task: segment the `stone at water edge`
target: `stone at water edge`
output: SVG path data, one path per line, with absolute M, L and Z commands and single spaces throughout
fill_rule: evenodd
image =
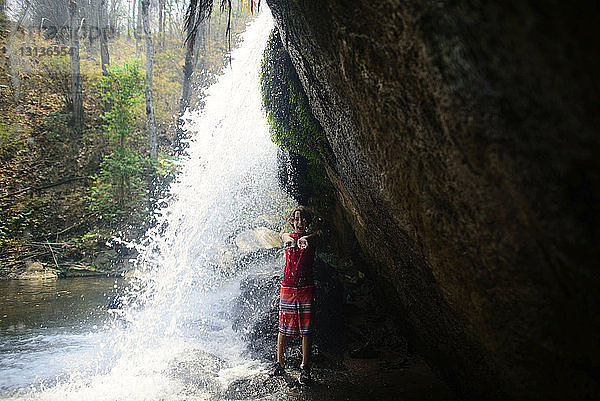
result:
M 105 276 L 110 275 L 111 271 L 99 270 L 92 267 L 74 265 L 69 267 L 64 276 L 67 277 L 92 277 Z
M 15 274 L 10 278 L 20 280 L 30 280 L 51 279 L 55 279 L 58 277 L 57 272 L 53 269 L 44 267 L 42 263 L 38 262 L 34 262 L 29 264 L 23 272 Z

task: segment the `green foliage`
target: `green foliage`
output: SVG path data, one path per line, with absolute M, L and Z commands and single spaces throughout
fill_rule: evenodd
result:
M 136 61 L 134 61 L 110 67 L 108 75 L 101 78 L 98 85 L 101 90 L 100 94 L 102 99 L 106 104 L 110 105 L 110 109 L 104 113 L 102 117 L 105 123 L 104 127 L 110 144 L 114 147 L 121 147 L 126 146 L 125 142 L 136 135 L 135 128 L 131 120 L 135 106 L 142 101 L 145 87 L 144 78 L 141 74 Z
M 142 135 L 136 128 L 133 116 L 135 107 L 143 101 L 144 85 L 144 78 L 140 73 L 136 62 L 111 67 L 109 75 L 101 78 L 99 84 L 102 99 L 110 108 L 102 115 L 104 132 L 108 145 L 101 162 L 99 172 L 93 177 L 94 181 L 91 209 L 100 213 L 103 218 L 108 218 L 111 223 L 122 222 L 131 218 L 141 218 L 146 212 L 147 188 L 146 173 L 149 163 L 148 158 L 139 145 Z
M 45 116 L 44 120 L 46 128 L 45 135 L 46 133 L 46 139 L 52 142 L 59 141 L 68 136 L 72 134 L 72 128 L 70 124 L 70 118 L 67 114 L 63 114 L 59 112 L 51 112 Z
M 159 177 L 164 180 L 171 181 L 175 178 L 179 171 L 179 166 L 177 163 L 178 158 L 174 156 L 163 155 L 159 155 L 158 161 L 153 161 L 153 169 L 158 178 Z
M 278 34 L 275 30 L 270 37 L 265 51 L 261 69 L 261 87 L 263 103 L 271 129 L 272 139 L 279 145 L 293 152 L 303 156 L 312 162 L 320 162 L 327 143 L 323 129 L 312 113 L 307 97 L 289 56 L 282 44 Z
M 6 124 L 0 124 L 0 163 L 10 158 L 20 150 L 24 148 L 26 144 L 25 138 L 26 136 L 23 131 L 24 127 L 19 125 L 12 127 Z
M 106 242 L 110 236 L 106 233 L 95 231 L 90 231 L 80 237 L 73 238 L 73 242 L 76 250 L 84 255 L 87 253 L 93 252 L 98 246 L 98 244 Z
M 36 196 L 23 201 L 19 208 L 14 212 L 9 215 L 4 217 L 0 222 L 0 245 L 3 245 L 7 241 L 14 237 L 23 238 L 34 234 L 44 234 L 42 226 L 44 216 L 40 216 L 39 211 L 40 206 L 44 201 Z

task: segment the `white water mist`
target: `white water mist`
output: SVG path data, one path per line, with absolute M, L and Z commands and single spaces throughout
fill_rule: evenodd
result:
M 278 187 L 276 175 L 276 147 L 270 140 L 266 119 L 261 108 L 259 77 L 262 55 L 273 24 L 267 7 L 243 33 L 242 45 L 232 53 L 232 64 L 208 91 L 203 111 L 188 113 L 186 128 L 191 137 L 188 150 L 189 157 L 181 163 L 181 174 L 172 186 L 167 206 L 158 211 L 158 224 L 137 247 L 140 252 L 134 279 L 126 296 L 126 308 L 116 323 L 90 334 L 94 352 L 81 355 L 86 359 L 65 368 L 65 375 L 40 387 L 13 394 L 13 398 L 79 400 L 214 399 L 232 380 L 258 372 L 263 366 L 245 355 L 245 344 L 231 328 L 231 302 L 239 292 L 239 282 L 245 268 L 257 268 L 232 264 L 236 250 L 232 238 L 242 230 L 283 220 L 292 203 Z M 281 266 L 264 266 L 266 270 Z

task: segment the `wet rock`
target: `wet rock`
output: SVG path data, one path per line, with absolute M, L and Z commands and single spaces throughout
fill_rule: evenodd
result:
M 575 7 L 560 2 L 504 4 L 487 2 L 318 1 L 267 0 L 280 34 L 309 99 L 312 111 L 323 127 L 334 156 L 323 164 L 375 277 L 378 290 L 406 324 L 424 354 L 467 399 L 597 399 L 600 391 L 596 361 L 600 360 L 599 305 L 600 216 L 599 99 L 597 4 L 591 2 Z
M 264 273 L 246 278 L 241 284 L 242 293 L 236 300 L 237 308 L 233 324 L 234 330 L 239 331 L 249 342 L 249 350 L 257 357 L 272 361 L 276 344 L 278 332 L 278 316 L 279 292 L 282 276 Z M 314 268 L 315 283 L 314 346 L 313 352 L 317 354 L 317 350 L 342 352 L 347 342 L 347 338 L 343 332 L 343 289 L 336 275 L 335 270 L 316 257 Z M 289 353 L 292 357 L 296 356 L 299 343 L 299 339 L 291 339 Z M 277 262 L 281 267 L 283 273 L 283 261 L 281 257 Z
M 250 253 L 265 249 L 271 249 L 283 246 L 282 245 L 281 240 L 278 233 L 265 227 L 258 227 L 253 229 L 245 231 L 237 235 L 234 241 L 239 250 L 244 253 Z
M 220 388 L 216 375 L 226 365 L 225 361 L 211 354 L 201 350 L 194 350 L 183 355 L 179 355 L 170 363 L 169 370 L 169 374 L 183 384 L 185 391 L 191 394 L 196 394 L 199 390 L 210 393 L 218 393 Z
M 64 274 L 65 277 L 90 277 L 107 276 L 112 272 L 103 270 L 99 270 L 93 267 L 87 266 L 75 265 L 68 268 Z
M 355 348 L 350 351 L 348 355 L 352 358 L 365 359 L 372 359 L 377 358 L 378 355 L 374 348 L 372 344 L 368 343 L 361 346 Z
M 52 279 L 56 279 L 58 276 L 56 270 L 46 267 L 39 262 L 34 262 L 29 264 L 23 272 L 12 275 L 10 278 L 20 280 L 33 280 Z
M 232 382 L 222 396 L 226 399 L 237 400 L 243 400 L 261 398 L 274 392 L 281 389 L 277 382 L 261 375 L 258 375 L 250 378 L 240 379 Z
M 277 339 L 279 289 L 281 281 L 281 276 L 263 273 L 258 275 L 246 278 L 241 284 L 242 292 L 235 302 L 237 306 L 233 323 L 233 328 L 244 336 L 249 342 L 249 350 L 257 357 L 267 360 L 271 360 Z
M 219 255 L 219 266 L 221 270 L 228 272 L 234 272 L 237 270 L 238 264 L 240 258 L 238 248 L 233 244 L 227 244 L 225 245 L 217 246 L 217 252 Z
M 315 316 L 314 314 L 315 327 L 314 344 L 323 351 L 330 352 L 342 352 L 349 340 L 343 330 L 345 317 L 343 313 L 344 295 L 344 288 L 334 268 L 317 256 L 314 265 L 315 289 Z

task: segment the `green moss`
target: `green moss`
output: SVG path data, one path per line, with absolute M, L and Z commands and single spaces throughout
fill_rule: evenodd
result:
M 261 85 L 263 104 L 270 126 L 273 141 L 285 149 L 305 157 L 311 162 L 320 164 L 327 144 L 326 138 L 322 127 L 312 113 L 308 99 L 288 54 L 282 44 L 278 32 L 274 31 L 270 37 L 264 55 L 261 71 Z
M 327 214 L 328 210 L 334 202 L 334 189 L 327 175 L 323 164 L 328 143 L 323 128 L 313 114 L 307 97 L 289 55 L 283 45 L 277 31 L 273 31 L 270 37 L 265 51 L 261 69 L 261 85 L 263 106 L 267 113 L 272 139 L 278 146 L 298 155 L 305 157 L 308 161 L 307 171 L 309 191 L 308 205 L 318 213 Z

